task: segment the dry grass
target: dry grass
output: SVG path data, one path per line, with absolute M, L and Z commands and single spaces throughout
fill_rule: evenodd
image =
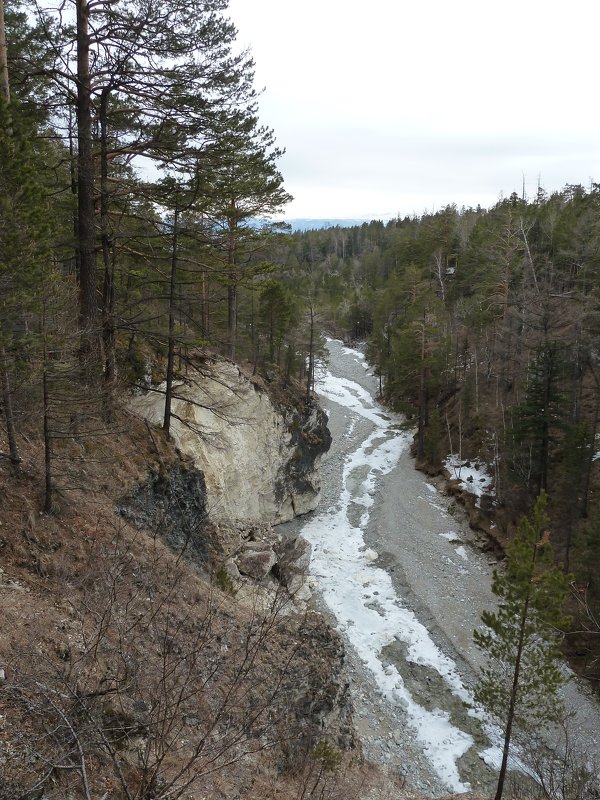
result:
M 20 441 L 24 464 L 17 474 L 0 461 L 0 599 L 3 623 L 0 641 L 0 666 L 6 678 L 0 686 L 0 799 L 5 800 L 43 796 L 49 800 L 88 798 L 295 798 L 385 797 L 381 792 L 369 795 L 366 784 L 381 784 L 383 777 L 364 768 L 355 750 L 342 755 L 343 765 L 325 763 L 313 746 L 329 733 L 320 729 L 324 718 L 337 715 L 330 746 L 337 750 L 340 719 L 336 708 L 343 655 L 338 640 L 316 613 L 301 617 L 289 613 L 288 598 L 279 593 L 265 612 L 261 603 L 241 605 L 165 545 L 156 531 L 137 531 L 115 513 L 114 504 L 126 489 L 142 481 L 150 471 L 166 470 L 180 458 L 160 434 L 122 412 L 112 426 L 84 444 L 76 438 L 61 441 L 61 461 L 68 466 L 57 475 L 55 513 L 40 514 L 43 453 L 33 434 Z

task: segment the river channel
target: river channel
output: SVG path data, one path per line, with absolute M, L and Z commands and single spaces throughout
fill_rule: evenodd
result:
M 361 353 L 335 340 L 327 340 L 328 357 L 318 368 L 316 390 L 329 418 L 334 443 L 322 462 L 322 493 L 317 511 L 291 524 L 312 543 L 311 584 L 316 605 L 327 613 L 347 643 L 349 679 L 355 711 L 355 724 L 367 758 L 403 775 L 407 786 L 434 797 L 449 793 L 491 788 L 499 760 L 500 729 L 472 704 L 471 690 L 483 658 L 472 642 L 472 632 L 479 624 L 482 610 L 494 607 L 491 581 L 495 560 L 482 551 L 451 500 L 444 494 L 443 487 L 415 470 L 409 450 L 410 434 L 402 429 L 402 421 L 376 403 L 377 382 Z M 575 715 L 574 724 L 588 759 L 600 751 L 600 709 L 588 690 L 573 683 L 565 700 Z

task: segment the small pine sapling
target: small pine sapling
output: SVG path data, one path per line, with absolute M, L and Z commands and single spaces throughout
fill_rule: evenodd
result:
M 567 620 L 562 611 L 570 580 L 554 563 L 551 546 L 546 493 L 541 491 L 531 516 L 522 519 L 514 539 L 507 549 L 507 567 L 505 573 L 495 572 L 492 590 L 499 599 L 498 611 L 482 613 L 483 629 L 474 631 L 474 642 L 490 658 L 481 672 L 474 699 L 504 723 L 503 754 L 495 800 L 502 797 L 512 733 L 515 727 L 524 732 L 559 719 L 561 715 L 561 704 L 557 694 L 566 679 L 560 660 L 560 644 Z

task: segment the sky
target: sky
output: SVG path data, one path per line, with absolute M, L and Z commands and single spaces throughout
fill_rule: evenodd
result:
M 505 0 L 495 3 L 476 0 L 315 0 L 230 0 L 228 14 L 238 29 L 238 44 L 251 50 L 256 66 L 256 87 L 264 90 L 260 98 L 260 122 L 274 129 L 278 145 L 287 150 L 279 165 L 288 191 L 294 196 L 285 217 L 383 219 L 438 210 L 449 204 L 488 207 L 514 191 L 535 195 L 538 185 L 551 192 L 569 184 L 600 182 L 600 126 L 598 38 L 600 27 L 599 0 Z

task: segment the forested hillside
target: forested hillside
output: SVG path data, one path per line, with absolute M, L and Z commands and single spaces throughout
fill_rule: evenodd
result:
M 343 338 L 367 339 L 368 357 L 378 370 L 382 398 L 414 425 L 417 465 L 436 473 L 449 453 L 487 463 L 494 476 L 494 495 L 483 509 L 503 544 L 543 489 L 549 496 L 554 548 L 561 565 L 575 576 L 571 606 L 576 630 L 566 641 L 572 658 L 587 676 L 600 676 L 600 478 L 596 459 L 600 398 L 599 309 L 600 277 L 600 185 L 574 186 L 530 199 L 513 194 L 490 209 L 449 207 L 423 216 L 292 233 L 276 220 L 289 199 L 277 164 L 281 153 L 273 132 L 259 121 L 251 57 L 237 49 L 226 0 L 96 3 L 80 0 L 50 8 L 0 1 L 0 14 L 6 21 L 6 48 L 0 40 L 0 361 L 3 461 L 18 476 L 24 449 L 37 454 L 39 508 L 54 512 L 62 490 L 85 486 L 90 474 L 83 461 L 97 455 L 93 437 L 109 437 L 124 394 L 139 386 L 165 394 L 164 431 L 169 436 L 174 385 L 179 375 L 198 369 L 198 355 L 218 353 L 264 373 L 266 380 L 299 378 L 309 400 L 321 330 Z M 85 453 L 78 462 L 64 443 L 76 439 Z
M 116 397 L 122 389 L 165 383 L 164 429 L 168 435 L 175 375 L 194 368 L 189 357 L 205 349 L 259 365 L 280 346 L 282 320 L 292 322 L 292 303 L 281 284 L 271 280 L 274 267 L 268 245 L 282 225 L 271 221 L 290 199 L 276 164 L 281 154 L 271 130 L 259 123 L 252 59 L 235 45 L 236 30 L 226 17 L 227 1 L 156 4 L 147 0 L 90 4 L 78 0 L 61 8 L 22 5 L 17 1 L 0 7 L 6 21 L 7 48 L 0 47 L 0 364 L 2 379 L 2 416 L 10 462 L 20 464 L 19 438 L 27 431 L 43 436 L 45 445 L 45 509 L 52 508 L 59 444 L 67 435 L 90 436 L 113 418 Z M 303 375 L 310 339 L 296 323 L 297 335 L 287 354 L 288 373 Z
M 482 510 L 497 527 L 496 537 L 505 542 L 520 515 L 530 510 L 541 489 L 549 493 L 555 550 L 565 570 L 575 573 L 573 608 L 577 626 L 594 631 L 589 636 L 571 635 L 567 645 L 588 674 L 598 676 L 599 631 L 596 623 L 600 600 L 600 500 L 596 459 L 600 392 L 600 357 L 598 352 L 600 272 L 600 186 L 594 184 L 588 189 L 576 185 L 548 195 L 541 188 L 532 200 L 513 195 L 488 210 L 448 207 L 436 213 L 357 226 L 295 233 L 289 239 L 284 263 L 296 282 L 300 274 L 319 311 L 320 324 L 336 335 L 368 340 L 368 356 L 379 374 L 382 398 L 393 408 L 404 412 L 415 428 L 415 452 L 419 466 L 436 473 L 449 453 L 485 462 L 494 475 L 494 496 Z
M 180 384 L 203 385 L 206 394 L 188 403 L 251 435 L 260 424 L 232 406 L 250 396 L 272 423 L 270 456 L 242 435 L 235 440 L 253 469 L 274 469 L 270 500 L 300 508 L 301 493 L 319 494 L 307 478 L 330 439 L 324 423 L 318 435 L 310 422 L 324 417 L 307 399 L 311 382 L 293 385 L 292 372 L 304 378 L 311 338 L 298 323 L 284 382 L 252 375 L 281 347 L 279 319 L 292 320 L 292 303 L 282 285 L 273 281 L 272 244 L 280 225 L 269 221 L 287 203 L 273 131 L 259 124 L 251 58 L 237 49 L 226 0 L 87 2 L 32 6 L 0 0 L 0 533 L 3 632 L 0 642 L 0 798 L 136 798 L 322 796 L 354 742 L 347 693 L 341 681 L 344 647 L 323 617 L 292 605 L 307 566 L 291 573 L 302 552 L 292 539 L 274 577 L 276 535 L 263 519 L 212 522 L 210 488 L 203 472 L 176 447 L 171 424 L 181 407 Z M 227 460 L 239 456 L 221 435 L 189 421 L 188 428 L 221 451 L 212 473 L 227 473 Z M 162 431 L 134 414 L 132 396 L 143 392 L 159 398 Z M 241 515 L 245 508 L 229 481 L 227 502 Z M 245 469 L 243 492 L 259 491 Z M 362 786 L 366 777 L 356 768 L 351 779 Z

